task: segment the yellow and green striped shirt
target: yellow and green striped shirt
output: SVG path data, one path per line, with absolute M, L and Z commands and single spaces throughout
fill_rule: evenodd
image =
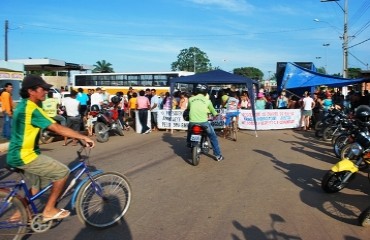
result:
M 39 131 L 46 128 L 55 122 L 52 118 L 48 117 L 46 113 L 35 103 L 27 99 L 22 99 L 20 103 L 17 105 L 13 115 L 11 134 L 11 138 L 8 151 L 7 158 L 7 163 L 11 166 L 15 167 L 24 165 L 29 163 L 36 159 L 40 153 L 40 149 L 38 144 L 39 140 Z

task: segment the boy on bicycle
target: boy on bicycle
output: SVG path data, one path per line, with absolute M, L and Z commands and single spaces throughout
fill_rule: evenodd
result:
M 58 124 L 51 118 L 47 115 L 41 107 L 41 102 L 45 100 L 45 97 L 52 85 L 46 83 L 41 77 L 33 75 L 29 75 L 24 78 L 20 92 L 22 99 L 15 109 L 13 116 L 13 125 L 7 157 L 7 164 L 11 166 L 24 170 L 26 177 L 32 182 L 31 194 L 36 194 L 41 188 L 46 186 L 48 183 L 53 182 L 50 195 L 42 214 L 44 221 L 49 221 L 55 219 L 61 219 L 69 216 L 70 212 L 66 210 L 56 208 L 56 203 L 59 196 L 63 190 L 69 174 L 69 168 L 58 161 L 41 153 L 38 143 L 40 129 L 46 128 L 63 136 L 83 140 L 91 147 L 95 145 L 93 140 L 69 128 Z
M 234 117 L 236 117 L 236 122 L 238 122 L 239 110 L 238 108 L 239 104 L 239 100 L 236 92 L 231 92 L 229 97 L 226 102 L 224 106 L 226 108 L 225 123 L 226 129 L 224 130 L 229 130 L 229 128 L 231 124 L 231 119 Z

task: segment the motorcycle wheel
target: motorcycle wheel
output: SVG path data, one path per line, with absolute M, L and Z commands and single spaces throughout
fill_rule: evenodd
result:
M 318 123 L 317 121 L 314 127 L 315 130 L 321 130 L 322 126 L 323 128 L 324 123 L 322 121 L 318 121 Z
M 124 136 L 124 131 L 122 127 L 122 126 L 118 120 L 117 124 L 116 129 L 115 129 L 118 135 L 120 136 Z
M 334 145 L 336 140 L 338 140 L 336 139 L 344 133 L 342 132 L 338 131 L 334 134 L 333 135 L 331 140 L 331 144 Z
M 321 138 L 323 136 L 322 129 L 318 129 L 320 130 L 315 130 L 315 135 L 317 138 Z
M 348 136 L 350 136 L 346 134 L 342 134 L 336 138 L 335 143 L 333 145 L 333 150 L 336 157 L 341 158 L 341 152 L 344 147 L 348 144 Z
M 100 142 L 107 142 L 109 139 L 109 133 L 108 128 L 105 124 L 101 122 L 97 122 L 96 124 L 95 122 L 94 129 L 97 141 Z
M 47 144 L 53 142 L 54 138 L 55 138 L 54 136 L 50 136 L 48 133 L 47 135 L 48 131 L 42 130 L 40 131 L 40 135 L 39 139 L 43 144 Z
M 192 149 L 192 163 L 195 167 L 196 166 L 199 164 L 200 158 L 200 146 L 194 146 Z
M 358 220 L 360 225 L 364 227 L 366 227 L 370 226 L 370 207 L 369 207 L 366 209 L 359 215 Z
M 342 179 L 347 175 L 345 174 L 351 173 L 348 171 L 334 172 L 330 170 L 329 170 L 322 179 L 321 186 L 324 191 L 328 193 L 334 193 L 338 192 L 344 188 L 347 184 L 348 182 L 346 183 L 342 182 Z M 352 173 L 351 179 L 354 175 Z
M 323 140 L 327 142 L 330 141 L 331 141 L 331 140 L 333 136 L 333 132 L 334 132 L 332 128 L 333 127 L 328 126 L 330 127 L 326 127 L 323 131 L 323 135 L 322 136 Z

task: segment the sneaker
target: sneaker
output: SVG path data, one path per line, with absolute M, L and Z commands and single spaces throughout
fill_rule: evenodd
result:
M 221 154 L 220 156 L 217 156 L 216 159 L 217 161 L 221 161 L 225 159 L 224 158 Z
M 147 134 L 151 132 L 151 130 L 149 128 L 146 132 L 145 130 L 145 134 Z

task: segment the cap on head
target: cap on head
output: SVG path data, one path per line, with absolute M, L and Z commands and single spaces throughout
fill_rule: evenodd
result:
M 53 85 L 46 83 L 40 76 L 34 75 L 28 75 L 23 79 L 22 84 L 22 88 L 25 89 L 29 89 L 37 87 L 41 87 L 44 89 L 50 89 Z

